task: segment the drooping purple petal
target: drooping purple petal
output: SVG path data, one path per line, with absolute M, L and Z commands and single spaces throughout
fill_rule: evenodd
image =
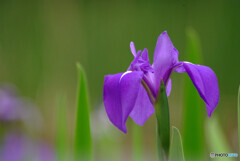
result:
M 219 100 L 219 91 L 217 78 L 214 72 L 210 68 L 206 66 L 193 64 L 188 62 L 183 62 L 183 66 L 181 68 L 180 66 L 180 72 L 181 72 L 185 71 L 182 69 L 183 67 L 188 74 L 197 90 L 202 99 L 205 101 L 208 115 L 210 117 L 212 113 L 215 109 L 218 104 Z
M 131 113 L 130 112 L 130 116 L 137 124 L 142 126 L 147 120 L 155 111 L 152 103 L 151 102 L 147 93 L 143 86 L 141 84 L 139 91 L 135 105 Z
M 123 73 L 118 73 L 120 74 L 113 75 L 109 75 L 105 76 L 103 92 L 103 98 L 106 111 L 111 122 L 117 127 L 121 130 L 123 130 L 122 123 L 122 108 L 120 95 L 120 91 L 119 82 L 121 77 Z
M 135 104 L 141 84 L 141 80 L 143 76 L 143 72 L 139 71 L 135 72 L 129 72 L 129 71 L 125 73 L 121 73 L 113 75 L 109 75 L 105 76 L 104 86 L 103 93 L 103 98 L 106 111 L 111 122 L 117 127 L 121 130 L 126 133 L 127 131 L 126 126 L 125 124 L 127 119 Z
M 167 97 L 170 95 L 172 83 L 171 80 L 171 78 L 169 78 L 169 80 L 167 84 L 166 89 Z
M 178 52 L 176 48 L 173 45 L 166 31 L 165 30 L 158 38 L 157 43 L 155 48 L 154 55 L 153 65 L 155 76 L 156 85 L 156 89 L 159 89 L 161 80 L 163 79 L 165 86 L 169 78 L 172 71 L 172 67 L 178 62 Z

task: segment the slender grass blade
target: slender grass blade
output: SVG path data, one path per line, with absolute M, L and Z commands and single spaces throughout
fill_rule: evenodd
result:
M 229 145 L 223 130 L 220 125 L 218 119 L 215 117 L 216 118 L 206 119 L 206 126 L 205 124 L 206 131 L 205 129 L 207 141 L 209 148 L 210 152 L 217 153 L 233 153 L 233 152 L 230 147 L 230 145 Z M 236 160 L 236 158 L 226 157 L 214 157 L 210 160 L 217 161 L 222 160 L 227 161 L 231 161 Z
M 203 121 L 205 109 L 205 106 L 202 101 L 197 91 L 192 82 L 188 76 L 186 76 L 184 84 L 184 96 L 183 101 L 184 99 L 183 110 L 183 144 L 185 156 L 186 160 L 191 160 L 200 161 L 204 160 L 204 130 L 203 126 L 204 122 Z M 188 60 L 193 63 L 200 64 L 202 63 L 201 56 L 202 55 L 201 51 L 199 38 L 197 34 L 194 30 L 190 28 L 190 29 L 187 30 L 187 49 L 186 53 L 187 59 Z
M 86 76 L 82 67 L 78 64 L 77 65 L 79 76 L 78 95 L 77 100 L 76 119 L 75 132 L 74 151 L 76 160 L 88 160 L 88 161 L 92 160 L 92 155 L 91 136 L 90 128 L 89 107 L 88 94 Z
M 172 136 L 170 148 L 169 157 L 169 161 L 185 161 L 184 157 L 183 148 L 181 135 L 179 131 L 176 127 L 172 127 Z

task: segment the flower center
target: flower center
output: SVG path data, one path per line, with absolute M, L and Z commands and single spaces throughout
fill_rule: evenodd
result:
M 129 73 L 131 71 L 142 71 L 144 74 L 142 81 L 142 84 L 148 94 L 151 101 L 153 104 L 155 101 L 156 93 L 154 84 L 153 83 L 151 77 L 154 72 L 153 68 L 149 62 L 148 53 L 147 54 L 147 49 L 144 49 L 143 52 L 139 51 L 137 53 L 134 57 L 135 57 L 130 66 L 128 69 Z
M 143 52 L 139 51 L 138 52 L 131 64 L 128 70 L 133 71 L 143 71 L 145 75 L 146 74 L 149 72 L 153 73 L 154 71 L 152 67 L 149 62 L 148 54 L 146 49 L 145 48 Z

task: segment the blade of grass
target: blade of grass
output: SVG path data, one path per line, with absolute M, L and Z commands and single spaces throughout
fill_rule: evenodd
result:
M 202 121 L 204 117 L 204 106 L 198 93 L 192 82 L 189 77 L 186 77 L 184 84 L 184 93 L 183 120 L 183 144 L 185 156 L 186 160 L 200 160 L 198 161 L 204 160 L 203 155 L 204 157 L 204 134 L 203 121 Z M 194 63 L 198 64 L 202 64 L 201 57 L 201 53 L 200 42 L 197 33 L 191 28 L 187 30 L 187 49 L 186 53 L 187 59 Z
M 170 148 L 169 159 L 169 161 L 185 161 L 184 156 L 183 150 L 182 141 L 181 135 L 179 131 L 176 127 L 172 127 L 172 136 Z
M 207 119 L 206 120 L 206 126 L 205 124 L 206 131 L 205 129 L 207 141 L 209 148 L 210 152 L 217 153 L 232 153 L 230 146 L 227 141 L 226 137 L 224 136 L 224 132 L 221 127 L 218 120 L 215 115 L 215 118 Z M 214 157 L 216 158 L 211 158 L 211 160 L 216 161 L 221 160 L 228 161 L 232 161 L 235 159 L 228 157 L 229 158 L 223 157 L 225 158 L 218 157 Z
M 67 156 L 68 145 L 67 138 L 67 130 L 68 132 L 67 125 L 67 116 L 66 101 L 65 97 L 61 96 L 60 95 L 57 99 L 57 112 L 56 110 L 57 116 L 57 134 L 56 138 L 57 152 L 58 160 L 61 161 L 65 161 Z
M 86 160 L 91 161 L 92 159 L 92 151 L 91 140 L 90 123 L 88 94 L 86 77 L 83 68 L 79 65 L 81 64 L 77 64 L 77 67 L 79 75 L 78 95 L 77 100 L 76 119 L 75 132 L 74 151 L 76 160 Z
M 170 127 L 169 112 L 168 101 L 164 83 L 162 80 L 160 87 L 157 99 L 155 105 L 155 110 L 157 121 L 157 141 L 158 153 L 160 161 L 167 161 L 169 151 L 170 139 Z

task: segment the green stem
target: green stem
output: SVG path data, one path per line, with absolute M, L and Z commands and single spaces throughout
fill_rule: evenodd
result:
M 133 160 L 135 161 L 139 161 L 143 160 L 142 157 L 143 156 L 142 151 L 143 153 L 142 148 L 142 132 L 141 127 L 140 127 L 134 123 L 132 124 L 133 136 Z
M 157 121 L 157 144 L 159 160 L 162 161 L 167 161 L 169 152 L 170 140 L 170 127 L 169 112 L 167 96 L 165 89 L 165 87 L 163 82 L 162 80 L 158 95 L 155 105 L 155 110 Z

